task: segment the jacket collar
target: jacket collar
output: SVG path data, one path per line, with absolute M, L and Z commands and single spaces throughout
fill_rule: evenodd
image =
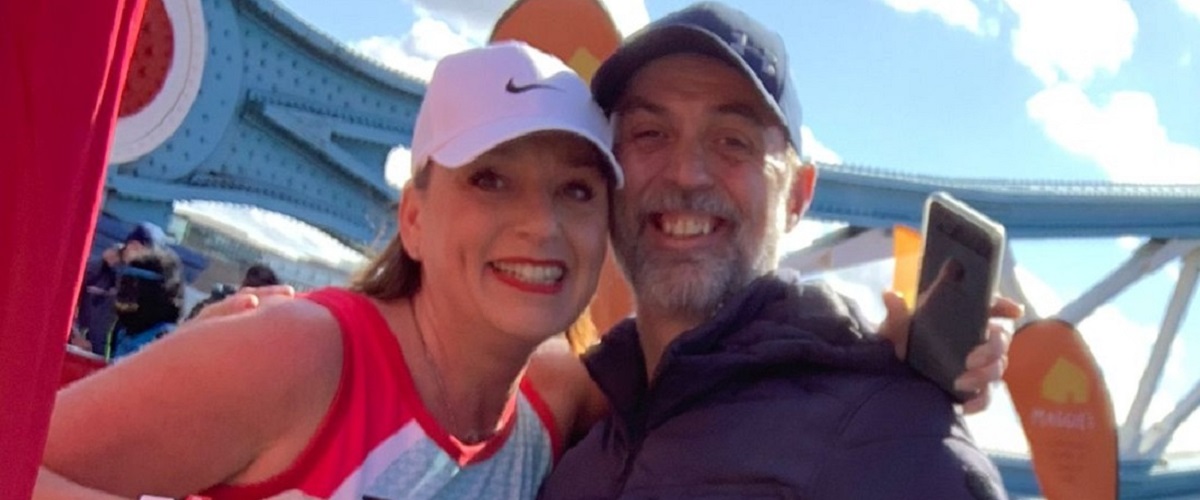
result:
M 798 273 L 782 272 L 760 277 L 726 301 L 710 320 L 682 334 L 665 348 L 653 387 L 647 381 L 644 358 L 635 323 L 631 318 L 619 323 L 584 359 L 590 374 L 608 398 L 614 415 L 631 428 L 650 427 L 674 414 L 675 410 L 734 378 L 757 377 L 782 371 L 842 370 L 884 373 L 904 373 L 907 369 L 895 357 L 892 345 L 866 332 L 865 324 L 853 305 L 823 285 L 801 284 Z

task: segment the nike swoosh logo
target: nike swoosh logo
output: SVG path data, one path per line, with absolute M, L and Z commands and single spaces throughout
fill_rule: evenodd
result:
M 535 83 L 522 86 L 519 86 L 514 83 L 513 79 L 510 78 L 506 85 L 505 90 L 510 93 L 515 94 L 520 94 L 535 89 L 544 89 L 559 90 L 551 85 Z

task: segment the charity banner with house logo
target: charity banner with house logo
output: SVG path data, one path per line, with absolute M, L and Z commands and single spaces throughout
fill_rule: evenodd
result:
M 1033 466 L 1042 494 L 1049 500 L 1076 498 L 1113 499 L 1117 498 L 1118 472 L 1118 442 L 1114 413 L 1102 375 L 1091 353 L 1079 332 L 1071 324 L 1058 320 L 1040 320 L 1029 323 L 1016 332 L 1009 353 L 1010 362 L 1004 377 L 1030 446 Z

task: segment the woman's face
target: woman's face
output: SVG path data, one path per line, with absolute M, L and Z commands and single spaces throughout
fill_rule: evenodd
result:
M 409 192 L 400 214 L 405 248 L 423 264 L 422 296 L 443 312 L 452 311 L 457 325 L 496 329 L 535 343 L 566 329 L 592 298 L 607 247 L 609 194 L 603 158 L 590 143 L 569 133 L 537 133 L 502 144 L 461 168 L 447 169 L 433 164 L 428 189 Z

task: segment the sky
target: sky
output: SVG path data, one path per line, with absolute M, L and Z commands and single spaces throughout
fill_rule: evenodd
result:
M 805 155 L 816 160 L 924 174 L 981 178 L 1111 181 L 1137 183 L 1200 184 L 1200 0 L 1125 1 L 1121 0 L 746 0 L 729 2 L 783 35 L 791 59 L 790 71 L 804 109 Z M 482 44 L 496 18 L 513 0 L 277 0 L 319 30 L 398 71 L 427 79 L 438 57 Z M 1180 269 L 1177 261 L 1147 277 L 1079 326 L 1101 366 L 1111 392 L 1118 421 L 1124 420 Z M 1143 240 L 1133 235 L 1120 239 L 1014 241 L 1013 249 L 1024 285 L 1040 312 L 1051 313 L 1083 292 L 1129 256 Z M 1200 314 L 1195 306 L 1182 327 L 1146 421 L 1153 424 L 1200 380 Z M 1011 404 L 1002 392 L 989 411 L 969 420 L 976 437 L 986 447 L 1010 451 L 1025 449 Z M 604 0 L 624 34 L 691 2 L 682 0 Z M 877 313 L 877 292 L 890 283 L 890 263 L 826 277 Z M 1200 452 L 1200 418 L 1192 418 L 1179 432 L 1168 453 Z M 403 183 L 408 151 L 398 148 L 389 158 L 388 179 L 395 184 Z M 796 249 L 829 225 L 809 224 L 788 242 Z

